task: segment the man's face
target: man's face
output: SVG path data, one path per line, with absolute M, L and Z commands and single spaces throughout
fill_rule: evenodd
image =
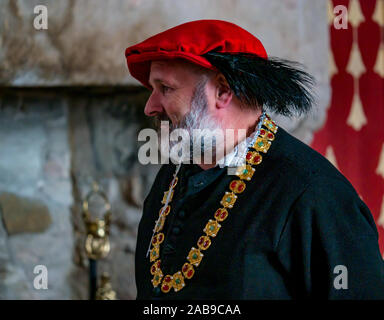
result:
M 151 64 L 149 82 L 152 87 L 152 93 L 147 102 L 144 111 L 147 116 L 156 116 L 163 120 L 170 120 L 173 126 L 177 126 L 191 110 L 191 104 L 196 86 L 201 79 L 202 75 L 197 72 L 197 69 L 187 62 L 176 60 L 178 61 L 153 61 Z
M 170 121 L 170 130 L 181 129 L 186 130 L 191 140 L 185 140 L 181 142 L 182 149 L 187 150 L 195 146 L 200 148 L 203 155 L 210 148 L 213 152 L 217 146 L 213 140 L 211 147 L 202 140 L 204 136 L 204 129 L 213 130 L 221 129 L 221 125 L 210 111 L 214 105 L 214 100 L 209 101 L 206 90 L 208 79 L 208 75 L 204 74 L 202 71 L 186 62 L 152 62 L 149 82 L 152 87 L 152 93 L 146 105 L 145 110 L 146 115 L 156 117 L 158 130 L 160 129 L 160 121 Z M 181 144 L 177 141 L 170 141 L 169 145 L 171 149 L 176 144 Z M 159 136 L 162 139 L 166 137 Z

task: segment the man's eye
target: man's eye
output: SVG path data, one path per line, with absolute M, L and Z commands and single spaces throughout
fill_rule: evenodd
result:
M 164 85 L 161 86 L 162 90 L 163 94 L 164 94 L 172 90 L 172 88 Z

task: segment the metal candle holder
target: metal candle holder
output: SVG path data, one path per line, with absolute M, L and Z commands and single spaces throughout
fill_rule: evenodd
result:
M 100 188 L 98 184 L 95 181 L 92 186 L 92 190 L 86 195 L 82 208 L 82 216 L 86 229 L 85 251 L 89 260 L 89 267 L 90 299 L 95 300 L 96 299 L 97 277 L 97 260 L 101 259 L 106 257 L 110 251 L 110 246 L 109 235 L 111 219 L 111 206 L 105 193 Z M 99 195 L 103 199 L 105 203 L 104 207 L 105 211 L 102 219 L 92 219 L 89 210 L 89 204 L 90 198 L 95 195 Z M 101 288 L 106 282 L 107 281 L 102 281 Z M 108 297 L 115 297 L 113 294 Z M 102 279 L 106 280 L 104 275 Z M 113 289 L 109 288 L 110 292 Z

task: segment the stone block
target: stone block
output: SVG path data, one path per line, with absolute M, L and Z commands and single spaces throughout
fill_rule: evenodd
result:
M 5 192 L 0 194 L 0 205 L 2 209 L 5 227 L 9 235 L 20 233 L 32 232 L 43 232 L 49 227 L 52 221 L 49 211 L 46 205 L 40 201 L 33 199 L 22 197 L 12 193 Z

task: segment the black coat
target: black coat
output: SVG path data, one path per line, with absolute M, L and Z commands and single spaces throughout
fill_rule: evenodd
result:
M 186 286 L 179 292 L 162 293 L 152 287 L 150 268 L 152 264 L 146 254 L 153 228 L 158 217 L 164 192 L 168 190 L 175 169 L 175 165 L 163 165 L 144 204 L 143 215 L 139 226 L 136 253 L 136 273 L 137 299 L 288 299 L 309 298 L 332 299 L 384 299 L 384 264 L 378 248 L 378 234 L 371 213 L 348 181 L 331 163 L 318 153 L 280 128 L 271 147 L 260 165 L 256 166 L 256 172 L 243 193 L 239 194 L 236 202 L 211 245 L 204 253 L 204 257 L 193 278 L 185 280 Z M 171 275 L 181 269 L 192 246 L 197 247 L 196 243 L 209 219 L 213 219 L 213 214 L 220 206 L 220 201 L 229 184 L 236 176 L 227 175 L 227 169 L 217 167 L 204 171 L 196 165 L 183 165 L 179 174 L 179 180 L 164 229 L 165 239 L 161 246 L 162 273 Z M 347 277 L 343 280 L 347 288 L 336 289 L 341 268 Z

